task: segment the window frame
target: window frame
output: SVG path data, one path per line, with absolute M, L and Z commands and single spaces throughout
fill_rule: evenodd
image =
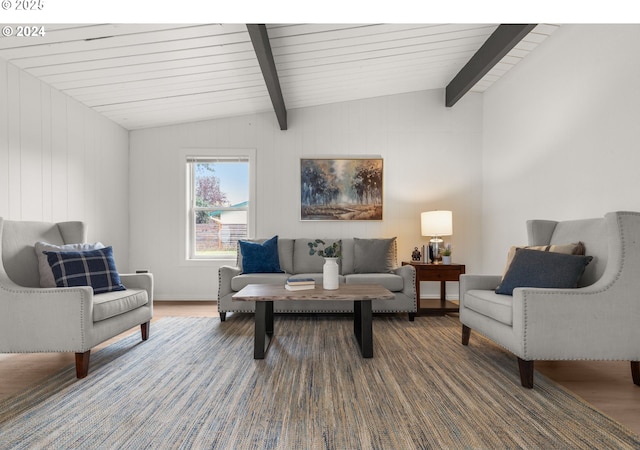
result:
M 223 209 L 238 210 L 238 208 L 221 207 L 209 208 L 203 208 L 199 207 L 192 211 L 193 197 L 193 182 L 191 165 L 194 159 L 204 162 L 209 159 L 213 160 L 218 159 L 244 159 L 248 161 L 249 167 L 249 194 L 247 211 L 247 238 L 255 237 L 256 219 L 256 149 L 237 149 L 193 148 L 180 150 L 180 170 L 182 182 L 182 190 L 180 214 L 180 232 L 182 244 L 180 250 L 180 265 L 197 265 L 226 264 L 231 261 L 236 262 L 237 254 L 230 257 L 211 257 L 195 255 L 195 211 L 200 210 L 214 209 L 219 210 Z

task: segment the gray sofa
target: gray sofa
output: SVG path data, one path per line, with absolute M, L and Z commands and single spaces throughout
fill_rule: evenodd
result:
M 362 250 L 372 240 L 353 238 L 345 239 L 322 239 L 328 243 L 341 241 L 342 255 L 340 262 L 340 283 L 353 284 L 381 284 L 395 294 L 394 300 L 373 300 L 372 305 L 373 313 L 408 313 L 409 320 L 413 321 L 417 310 L 415 283 L 415 270 L 411 265 L 397 267 L 397 250 L 394 238 L 387 255 L 383 255 L 390 270 L 372 273 L 363 267 L 371 263 L 373 254 Z M 236 266 L 223 266 L 219 268 L 218 308 L 222 322 L 226 319 L 226 314 L 232 312 L 251 313 L 255 312 L 255 302 L 235 301 L 231 296 L 249 284 L 284 284 L 290 276 L 313 278 L 318 286 L 322 286 L 322 274 L 323 258 L 315 254 L 310 256 L 308 243 L 313 239 L 300 238 L 296 239 L 280 238 L 278 242 L 278 254 L 280 266 L 284 273 L 243 273 L 242 264 L 243 257 L 239 246 Z M 275 313 L 344 313 L 353 312 L 353 304 L 349 302 L 333 301 L 289 301 L 287 302 L 275 302 L 274 309 Z M 265 242 L 264 238 L 254 242 Z

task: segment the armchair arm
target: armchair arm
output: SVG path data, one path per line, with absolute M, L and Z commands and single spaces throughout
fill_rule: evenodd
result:
M 397 268 L 393 270 L 393 273 L 402 277 L 403 279 L 403 288 L 402 293 L 415 300 L 416 300 L 415 277 L 415 268 L 410 265 L 405 265 Z
M 241 269 L 237 267 L 227 266 L 221 266 L 219 269 L 218 300 L 222 299 L 225 296 L 232 293 L 231 282 L 232 278 L 240 274 L 241 273 Z
M 93 291 L 91 287 L 53 288 L 33 288 L 21 287 L 5 279 L 0 282 L 0 352 L 83 352 L 90 349 L 92 345 L 88 338 L 93 322 Z
M 153 291 L 154 285 L 153 274 L 149 273 L 138 273 L 134 274 L 120 274 L 121 281 L 123 285 L 129 289 L 143 289 L 147 291 L 150 301 L 154 300 L 153 299 Z
M 472 290 L 495 290 L 500 283 L 502 277 L 498 275 L 480 275 L 462 274 L 459 278 L 461 298 L 463 293 Z
M 640 340 L 640 330 L 637 326 L 637 319 L 640 315 L 640 305 L 634 297 L 636 294 L 624 288 L 614 288 L 596 283 L 588 287 L 572 289 L 515 288 L 513 295 L 513 327 L 515 332 L 524 339 L 525 359 L 563 359 L 640 360 L 640 348 L 637 344 Z

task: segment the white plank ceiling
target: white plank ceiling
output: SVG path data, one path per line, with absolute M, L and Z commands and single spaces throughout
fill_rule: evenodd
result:
M 272 111 L 272 105 L 245 24 L 58 24 L 45 26 L 46 36 L 28 39 L 13 37 L 0 39 L 0 57 L 6 60 L 130 130 L 268 111 Z M 274 24 L 267 28 L 287 109 L 445 87 L 499 25 L 490 24 Z M 481 93 L 555 31 L 557 25 L 538 25 L 471 90 Z

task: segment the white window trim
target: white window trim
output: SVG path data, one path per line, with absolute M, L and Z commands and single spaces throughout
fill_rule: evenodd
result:
M 225 149 L 203 148 L 186 148 L 178 151 L 178 167 L 181 190 L 177 216 L 179 236 L 179 266 L 217 266 L 226 265 L 231 262 L 235 263 L 235 259 L 224 259 L 220 258 L 212 259 L 190 259 L 189 236 L 189 221 L 190 205 L 188 200 L 190 192 L 190 181 L 187 175 L 187 163 L 189 158 L 201 157 L 205 158 L 226 157 L 241 157 L 249 160 L 249 201 L 247 231 L 249 239 L 255 236 L 256 222 L 256 149 Z

